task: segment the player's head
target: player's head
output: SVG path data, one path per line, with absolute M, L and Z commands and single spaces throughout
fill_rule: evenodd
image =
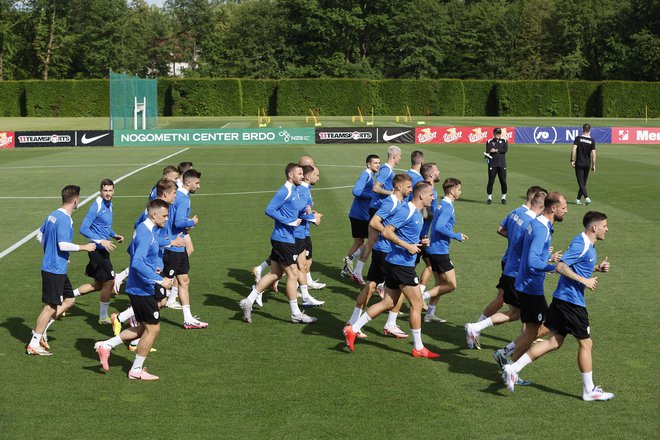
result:
M 169 204 L 173 203 L 176 195 L 177 187 L 176 183 L 172 180 L 164 178 L 157 182 L 156 187 L 156 192 L 157 198 L 165 201 Z
M 608 232 L 607 215 L 603 213 L 595 211 L 588 211 L 583 218 L 583 224 L 585 228 L 585 233 L 593 233 L 597 240 L 604 240 L 606 233 Z
M 500 138 L 502 133 L 502 129 L 498 127 L 493 130 L 494 137 L 499 138 Z
M 388 161 L 391 161 L 390 160 L 394 162 L 394 164 L 398 164 L 401 158 L 401 149 L 398 147 L 393 145 L 388 148 Z
M 303 166 L 313 166 L 316 164 L 315 163 L 312 157 L 308 156 L 302 156 L 299 158 L 298 165 Z
M 192 168 L 191 168 L 184 172 L 182 176 L 182 180 L 183 186 L 187 189 L 189 193 L 194 194 L 197 189 L 201 186 L 200 181 L 202 173 Z
M 62 189 L 61 193 L 62 203 L 65 204 L 69 204 L 73 203 L 75 210 L 78 204 L 80 193 L 80 187 L 75 185 L 67 185 Z
M 458 199 L 462 193 L 461 182 L 458 178 L 448 177 L 443 183 L 443 189 L 445 196 L 452 196 L 454 200 Z
M 420 173 L 424 181 L 438 183 L 440 179 L 440 173 L 436 163 L 434 162 L 430 162 L 422 165 L 421 170 L 420 168 Z
M 433 188 L 431 184 L 424 181 L 416 183 L 413 189 L 413 193 L 412 200 L 421 200 L 423 207 L 428 208 L 431 204 L 433 200 Z
M 392 182 L 394 190 L 401 192 L 401 193 L 405 199 L 412 191 L 412 178 L 407 174 L 401 173 L 395 175 Z
M 285 169 L 285 175 L 287 180 L 297 186 L 302 182 L 304 176 L 302 168 L 299 164 L 295 163 L 289 163 Z
M 589 123 L 584 123 L 582 127 L 583 133 L 590 133 L 591 127 Z
M 164 227 L 164 226 L 168 219 L 169 206 L 167 202 L 163 200 L 159 199 L 150 200 L 147 206 L 147 212 L 148 218 L 152 220 L 154 224 L 160 228 Z
M 114 182 L 110 179 L 105 179 L 101 181 L 100 186 L 100 195 L 104 200 L 108 201 L 112 200 L 112 199 L 114 195 Z
M 379 170 L 381 163 L 379 156 L 374 154 L 371 154 L 367 156 L 366 161 L 366 165 L 368 169 L 375 173 Z
M 317 183 L 320 177 L 319 170 L 316 166 L 305 165 L 302 167 L 303 171 L 304 179 L 309 185 L 313 185 Z
M 419 166 L 421 166 L 424 162 L 424 154 L 422 151 L 416 150 L 411 153 L 411 163 L 412 167 Z
M 538 214 L 544 211 L 544 204 L 547 193 L 543 191 L 537 191 L 529 202 L 531 210 Z
M 551 192 L 545 197 L 544 204 L 544 213 L 548 215 L 552 215 L 554 221 L 561 222 L 567 212 L 567 205 L 566 200 L 564 195 L 558 192 Z
M 526 200 L 529 204 L 532 200 L 538 194 L 536 193 L 543 192 L 546 196 L 548 192 L 546 189 L 545 189 L 539 186 L 531 186 L 527 191 L 526 196 Z
M 182 177 L 185 172 L 193 167 L 193 163 L 191 162 L 180 162 L 178 165 L 178 175 Z
M 180 175 L 177 167 L 171 165 L 167 165 L 163 170 L 163 175 L 162 173 L 163 178 L 166 178 L 175 181 L 179 179 Z

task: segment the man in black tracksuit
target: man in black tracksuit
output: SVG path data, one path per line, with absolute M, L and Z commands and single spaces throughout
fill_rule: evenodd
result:
M 570 162 L 575 171 L 579 189 L 577 195 L 576 202 L 577 206 L 581 204 L 581 197 L 584 196 L 584 201 L 585 205 L 589 205 L 591 201 L 588 195 L 587 188 L 587 181 L 590 167 L 594 174 L 596 170 L 596 143 L 590 136 L 591 124 L 583 124 L 583 134 L 575 138 L 570 156 Z
M 508 149 L 508 143 L 506 139 L 502 139 L 502 132 L 501 128 L 495 128 L 493 132 L 494 137 L 486 142 L 486 155 L 488 166 L 488 178 L 487 193 L 488 195 L 487 204 L 492 204 L 492 199 L 493 185 L 497 174 L 501 187 L 502 196 L 501 203 L 506 204 L 507 185 L 506 180 L 506 162 L 505 155 Z

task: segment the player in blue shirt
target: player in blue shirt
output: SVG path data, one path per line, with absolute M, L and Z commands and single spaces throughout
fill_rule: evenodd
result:
M 251 293 L 239 303 L 244 315 L 244 320 L 248 323 L 252 323 L 252 307 L 264 290 L 274 282 L 278 280 L 286 273 L 286 294 L 288 298 L 291 310 L 291 320 L 295 323 L 314 323 L 317 319 L 307 315 L 300 310 L 297 300 L 298 268 L 296 262 L 298 255 L 295 243 L 295 228 L 301 224 L 303 219 L 317 223 L 320 221 L 320 214 L 309 213 L 301 215 L 306 205 L 301 199 L 298 192 L 298 187 L 302 183 L 304 176 L 302 167 L 295 163 L 289 163 L 285 169 L 286 181 L 273 197 L 266 208 L 265 213 L 274 220 L 274 228 L 270 238 L 272 246 L 270 272 L 262 277 L 253 287 Z
M 547 303 L 544 293 L 544 281 L 548 272 L 554 272 L 555 266 L 547 261 L 556 262 L 561 258 L 561 250 L 550 255 L 550 249 L 554 223 L 562 221 L 567 212 L 567 206 L 565 196 L 557 192 L 551 192 L 545 197 L 543 213 L 529 223 L 523 233 L 523 241 L 519 268 L 516 275 L 514 287 L 518 294 L 520 306 L 520 318 L 523 325 L 520 334 L 515 341 L 515 348 L 511 358 L 515 361 L 528 350 L 532 343 L 536 338 L 547 313 Z
M 429 237 L 430 229 L 438 201 L 439 203 L 438 194 L 435 186 L 440 180 L 440 173 L 436 163 L 431 162 L 423 164 L 420 171 L 425 182 L 429 183 L 433 188 L 433 194 L 434 198 L 430 208 L 422 210 L 424 217 L 424 223 L 420 238 L 421 239 Z M 431 263 L 427 253 L 427 247 L 423 247 L 421 252 L 418 255 L 417 264 L 422 259 L 426 266 L 423 270 L 420 279 L 420 288 L 423 294 L 432 276 L 432 272 Z
M 411 178 L 413 187 L 418 183 L 425 180 L 424 179 L 421 173 L 421 168 L 424 163 L 424 152 L 416 150 L 411 153 L 411 168 L 406 172 Z M 411 201 L 412 192 L 405 201 Z
M 353 243 L 347 254 L 343 259 L 344 265 L 341 274 L 343 276 L 350 276 L 353 271 L 353 261 L 362 254 L 365 241 L 368 237 L 370 216 L 369 209 L 373 193 L 374 177 L 380 168 L 381 162 L 380 158 L 374 154 L 369 154 L 366 159 L 366 169 L 362 171 L 352 190 L 354 199 L 349 212 L 349 217 L 353 239 Z
M 421 335 L 421 325 L 422 297 L 415 268 L 416 254 L 420 252 L 420 245 L 428 242 L 419 242 L 420 233 L 423 225 L 422 209 L 429 207 L 433 198 L 432 186 L 427 183 L 421 181 L 413 188 L 413 200 L 398 210 L 388 225 L 384 228 L 382 235 L 392 243 L 392 249 L 385 259 L 389 264 L 385 282 L 385 293 L 383 298 L 380 302 L 369 307 L 366 312 L 362 314 L 355 324 L 344 326 L 344 333 L 347 345 L 352 352 L 356 337 L 361 328 L 381 313 L 394 307 L 402 293 L 410 304 L 410 326 L 413 334 L 414 346 L 412 353 L 413 357 L 436 358 L 441 355 L 432 352 L 423 345 Z
M 367 273 L 365 285 L 357 298 L 353 313 L 347 324 L 355 324 L 362 313 L 379 284 L 384 282 L 387 271 L 387 264 L 384 260 L 391 249 L 391 243 L 380 234 L 378 239 L 374 245 L 371 256 L 371 264 Z M 411 177 L 406 174 L 397 174 L 393 179 L 393 193 L 383 201 L 379 209 L 370 220 L 369 226 L 381 234 L 388 222 L 404 204 L 404 199 L 412 192 Z M 398 312 L 390 311 L 387 322 L 384 327 L 384 334 L 399 338 L 405 338 L 409 336 L 400 329 L 396 323 Z M 366 338 L 366 334 L 360 331 L 356 333 L 358 338 Z
M 159 271 L 160 257 L 160 245 L 157 237 L 159 228 L 164 228 L 168 220 L 169 204 L 163 200 L 158 199 L 148 202 L 148 218 L 137 227 L 131 244 L 130 267 L 126 288 L 138 325 L 124 330 L 118 335 L 105 341 L 97 341 L 94 346 L 99 356 L 102 367 L 105 371 L 109 371 L 109 358 L 111 349 L 127 341 L 140 338 L 134 362 L 128 373 L 129 379 L 146 380 L 156 380 L 160 378 L 148 372 L 143 366 L 145 360 L 151 349 L 160 330 L 160 319 L 157 295 L 164 295 L 165 290 L 171 288 L 173 279 L 162 275 Z
M 180 175 L 177 167 L 171 165 L 167 165 L 163 170 L 162 175 L 162 179 L 167 179 L 176 182 L 179 180 Z M 154 185 L 151 190 L 149 196 L 149 200 L 154 200 L 158 198 L 157 191 L 157 185 Z M 192 163 L 191 166 L 192 168 Z
M 460 180 L 449 177 L 443 183 L 444 198 L 438 203 L 430 229 L 430 244 L 427 250 L 435 281 L 435 286 L 424 293 L 424 299 L 431 298 L 425 318 L 425 322 L 444 322 L 435 316 L 436 305 L 440 297 L 455 290 L 457 286 L 455 270 L 449 255 L 450 240 L 456 240 L 462 242 L 470 238 L 465 234 L 454 231 L 455 215 L 454 202 L 460 197 L 462 189 Z
M 96 249 L 96 243 L 87 243 L 83 245 L 73 244 L 73 222 L 70 215 L 78 206 L 80 194 L 80 187 L 73 185 L 68 185 L 61 190 L 62 204 L 60 208 L 49 214 L 37 233 L 37 239 L 43 247 L 44 253 L 41 266 L 42 284 L 42 301 L 44 306 L 38 317 L 29 343 L 26 349 L 28 355 L 51 355 L 47 342 L 43 340 L 43 335 L 50 320 L 55 318 L 57 310 L 65 300 L 73 299 L 73 289 L 67 274 L 67 267 L 69 260 L 69 253 L 81 251 L 91 252 Z
M 588 211 L 583 218 L 584 231 L 573 239 L 568 249 L 557 265 L 556 270 L 560 275 L 557 287 L 554 292 L 552 302 L 548 310 L 545 325 L 550 331 L 549 338 L 534 345 L 513 364 L 505 366 L 503 379 L 509 390 L 513 392 L 517 375 L 524 367 L 549 352 L 561 348 L 567 334 L 572 334 L 578 341 L 578 365 L 581 373 L 583 384 L 582 398 L 586 401 L 607 400 L 613 398 L 614 394 L 604 391 L 593 383 L 592 342 L 589 321 L 584 294 L 585 287 L 594 291 L 598 283 L 598 277 L 592 277 L 593 271 L 608 272 L 610 267 L 607 256 L 601 263 L 597 263 L 597 254 L 594 246 L 596 241 L 603 240 L 608 231 L 607 216 L 602 212 Z

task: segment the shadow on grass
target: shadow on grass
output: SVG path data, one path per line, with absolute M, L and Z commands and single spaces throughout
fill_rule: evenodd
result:
M 83 369 L 99 374 L 104 374 L 108 373 L 102 369 L 98 355 L 94 348 L 95 340 L 88 338 L 78 338 L 75 344 L 75 348 L 80 352 L 83 357 L 93 360 L 98 363 L 98 365 L 83 367 Z M 116 365 L 120 365 L 123 371 L 127 374 L 132 365 L 132 361 L 121 355 L 121 350 L 126 348 L 122 345 L 112 350 L 109 362 L 111 368 Z

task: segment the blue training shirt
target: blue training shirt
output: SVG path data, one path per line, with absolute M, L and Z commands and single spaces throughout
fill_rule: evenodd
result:
M 438 201 L 437 199 L 438 195 L 437 196 L 437 191 L 433 187 L 433 200 L 428 210 L 428 218 L 425 217 L 422 230 L 420 237 L 429 237 L 430 227 L 433 221 L 434 216 Z
M 424 180 L 420 173 L 412 168 L 407 171 L 407 174 L 411 177 L 412 181 L 412 184 L 411 186 L 414 190 L 414 186 L 418 183 Z M 411 192 L 404 201 L 408 202 L 412 200 L 413 193 L 411 190 Z
M 511 252 L 512 243 L 511 236 L 509 233 L 510 228 L 514 228 L 514 224 L 518 224 L 518 226 L 522 223 L 521 216 L 529 209 L 524 205 L 515 209 L 510 212 L 502 221 L 499 225 L 507 231 L 507 247 L 503 256 L 502 261 L 506 263 L 510 250 Z
M 523 252 L 524 238 L 529 223 L 537 217 L 536 213 L 532 210 L 528 210 L 518 217 L 518 221 L 512 222 L 507 230 L 507 237 L 509 241 L 509 251 L 505 254 L 507 258 L 506 259 L 504 268 L 502 272 L 504 275 L 515 278 L 519 270 L 522 253 Z
M 130 268 L 126 284 L 125 291 L 129 294 L 140 296 L 150 296 L 155 294 L 154 288 L 154 284 L 161 281 L 163 279 L 157 272 L 159 260 L 159 245 L 156 236 L 158 227 L 148 218 L 136 228 L 131 244 L 132 252 L 130 255 Z
M 174 203 L 170 206 L 168 224 L 169 222 L 169 231 L 172 236 L 176 236 L 180 234 L 187 235 L 187 229 L 195 226 L 194 221 L 190 217 L 191 204 L 189 192 L 183 188 L 179 188 L 176 193 Z M 177 247 L 174 246 L 169 249 L 174 252 L 185 252 L 185 246 Z
M 386 162 L 379 170 L 376 181 L 381 183 L 382 189 L 390 191 L 394 190 L 393 189 L 393 178 L 395 174 L 391 166 Z M 379 208 L 383 201 L 388 195 L 384 195 L 377 193 L 373 193 L 370 208 L 377 209 Z
M 274 229 L 271 235 L 272 240 L 291 244 L 295 243 L 294 232 L 295 226 L 290 224 L 294 222 L 299 218 L 302 203 L 298 191 L 298 187 L 291 182 L 287 181 L 276 193 L 266 207 L 265 214 L 274 220 Z
M 549 220 L 543 215 L 537 217 L 528 224 L 527 229 L 523 232 L 524 236 L 524 240 L 519 269 L 515 281 L 515 290 L 532 295 L 544 295 L 543 286 L 547 272 L 553 271 L 555 266 L 547 263 L 549 256 L 549 249 L 551 242 L 553 230 Z
M 461 240 L 461 234 L 453 231 L 455 223 L 455 212 L 453 202 L 449 197 L 443 197 L 434 213 L 434 217 L 430 229 L 430 244 L 427 250 L 427 254 L 449 254 L 450 243 L 450 239 Z
M 390 220 L 402 206 L 404 206 L 405 202 L 401 201 L 393 194 L 390 194 L 383 202 L 375 215 L 379 216 L 382 220 L 382 225 L 386 226 Z M 385 253 L 389 253 L 391 250 L 391 242 L 380 235 L 377 240 L 372 249 L 378 251 Z
M 423 217 L 421 213 L 411 201 L 399 208 L 390 221 L 389 224 L 395 228 L 396 235 L 405 242 L 411 244 L 418 244 L 420 234 L 423 224 Z M 416 260 L 416 254 L 412 254 L 404 248 L 393 243 L 391 243 L 392 248 L 385 259 L 388 263 L 403 266 L 414 267 Z
M 306 211 L 308 205 L 313 210 L 313 199 L 311 193 L 311 186 L 306 182 L 302 182 L 298 189 L 300 200 L 301 206 L 300 213 L 300 217 L 303 218 L 301 225 L 296 228 L 295 233 L 295 238 L 305 238 L 310 236 L 310 221 L 308 220 L 309 216 Z
M 50 213 L 40 228 L 40 232 L 43 234 L 41 243 L 44 251 L 44 256 L 42 260 L 41 271 L 57 274 L 66 274 L 70 253 L 59 249 L 58 243 L 63 242 L 71 243 L 73 239 L 73 222 L 71 217 L 64 209 L 60 208 Z
M 112 228 L 113 217 L 112 202 L 104 200 L 100 195 L 89 208 L 86 215 L 83 220 L 80 227 L 80 232 L 84 237 L 88 238 L 90 242 L 96 242 L 96 249 L 105 249 L 99 242 L 101 240 L 108 240 L 116 235 Z
M 575 237 L 571 242 L 568 249 L 562 256 L 561 261 L 571 268 L 576 274 L 586 278 L 590 278 L 595 268 L 597 257 L 597 253 L 594 246 L 584 232 Z M 584 296 L 584 284 L 561 275 L 559 279 L 557 287 L 554 292 L 553 297 L 579 306 L 586 307 L 586 302 Z
M 370 169 L 365 169 L 361 173 L 352 190 L 352 192 L 354 199 L 349 212 L 349 217 L 358 220 L 368 221 L 370 219 L 369 214 L 369 209 L 373 195 L 374 174 Z

